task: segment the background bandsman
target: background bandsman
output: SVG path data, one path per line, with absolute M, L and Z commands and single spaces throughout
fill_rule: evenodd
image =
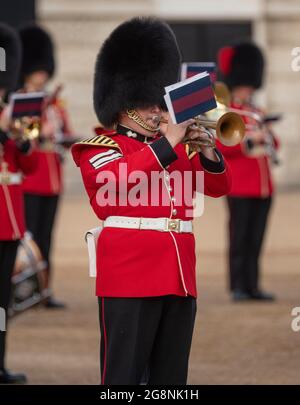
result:
M 254 104 L 253 98 L 255 91 L 261 87 L 263 81 L 264 59 L 262 52 L 254 43 L 244 42 L 231 47 L 223 47 L 219 53 L 219 68 L 231 92 L 232 100 L 231 107 L 240 111 L 245 122 L 247 131 L 244 142 L 234 147 L 227 147 L 219 143 L 219 148 L 227 159 L 232 171 L 232 188 L 228 197 L 229 219 L 229 252 L 230 290 L 235 301 L 252 299 L 259 300 L 273 300 L 274 296 L 263 291 L 260 285 L 260 256 L 273 195 L 273 185 L 270 165 L 278 147 L 278 142 L 271 129 L 269 124 L 264 123 L 264 112 Z
M 0 113 L 0 307 L 5 309 L 7 315 L 11 292 L 11 278 L 17 253 L 17 249 L 20 239 L 24 236 L 25 227 L 24 206 L 22 186 L 22 182 L 23 174 L 31 174 L 36 168 L 36 155 L 31 150 L 30 142 L 21 138 L 18 140 L 11 139 L 11 135 L 7 121 L 3 114 L 4 102 L 10 91 L 14 89 L 18 76 L 21 58 L 21 45 L 17 33 L 7 26 L 1 23 L 0 28 L 0 46 L 5 49 L 6 55 L 6 71 L 0 71 L 0 97 L 2 101 L 2 107 Z M 0 383 L 23 383 L 27 380 L 24 374 L 12 374 L 5 367 L 6 331 L 0 331 Z
M 47 97 L 42 119 L 41 132 L 37 142 L 38 168 L 32 175 L 26 177 L 24 183 L 25 201 L 26 223 L 27 228 L 32 234 L 47 264 L 48 282 L 51 288 L 52 271 L 51 252 L 53 227 L 63 186 L 62 163 L 63 159 L 62 148 L 65 139 L 71 137 L 71 131 L 68 116 L 58 93 L 59 89 Z M 36 25 L 27 25 L 20 29 L 20 35 L 23 48 L 23 54 L 20 81 L 21 91 L 30 92 L 46 91 L 46 85 L 53 76 L 55 71 L 55 64 L 54 45 L 50 35 L 42 28 Z M 55 299 L 52 294 L 46 302 L 46 308 L 63 308 L 65 304 Z

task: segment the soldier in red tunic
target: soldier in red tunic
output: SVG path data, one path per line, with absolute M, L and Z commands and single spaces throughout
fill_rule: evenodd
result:
M 66 138 L 71 136 L 71 132 L 67 113 L 60 99 L 55 94 L 48 102 L 43 114 L 41 133 L 38 140 L 38 170 L 24 180 L 26 223 L 27 229 L 31 232 L 42 253 L 43 257 L 47 263 L 48 282 L 51 282 L 52 275 L 51 266 L 51 248 L 52 234 L 59 201 L 59 197 L 62 192 L 62 149 L 59 145 Z M 19 31 L 23 48 L 23 55 L 21 71 L 21 86 L 25 92 L 44 91 L 49 79 L 53 76 L 55 68 L 54 47 L 50 35 L 43 29 L 36 25 L 26 25 Z M 51 296 L 46 302 L 46 308 L 63 308 L 64 304 Z
M 269 126 L 260 124 L 260 118 L 263 122 L 263 112 L 253 104 L 253 97 L 255 90 L 261 87 L 263 77 L 264 59 L 261 50 L 252 43 L 244 42 L 232 47 L 223 47 L 219 53 L 219 68 L 231 92 L 232 100 L 231 107 L 240 111 L 245 122 L 247 131 L 243 143 L 231 148 L 219 144 L 219 148 L 227 159 L 232 171 L 232 187 L 228 199 L 229 215 L 230 213 L 229 226 L 230 243 L 229 250 L 230 288 L 234 301 L 253 300 L 273 300 L 274 296 L 265 292 L 260 288 L 259 279 L 260 273 L 259 260 L 272 198 L 273 190 L 272 176 L 270 168 L 271 158 L 275 155 L 278 143 Z
M 196 311 L 195 244 L 192 228 L 191 195 L 183 193 L 187 181 L 182 174 L 191 174 L 191 191 L 200 190 L 213 198 L 227 194 L 230 188 L 230 176 L 220 151 L 205 146 L 200 153 L 191 153 L 188 147 L 181 142 L 192 119 L 176 126 L 170 122 L 163 137 L 157 125 L 163 113 L 164 86 L 177 82 L 179 77 L 180 57 L 174 35 L 167 25 L 156 19 L 135 18 L 122 24 L 113 31 L 100 50 L 96 63 L 94 85 L 94 106 L 98 119 L 106 128 L 96 128 L 97 136 L 74 145 L 72 149 L 73 158 L 80 169 L 91 206 L 98 218 L 104 221 L 97 245 L 97 266 L 96 293 L 98 297 L 101 334 L 101 366 L 102 384 L 139 384 L 148 366 L 148 384 L 186 384 L 189 355 Z M 208 134 L 204 131 L 190 131 L 189 136 L 207 140 Z M 204 191 L 197 179 L 197 172 L 204 175 Z M 155 188 L 156 176 L 160 176 L 159 187 Z
M 0 28 L 0 47 L 5 48 L 6 58 L 6 71 L 0 71 L 0 102 L 2 99 L 2 109 L 0 106 L 0 307 L 4 309 L 6 313 L 9 305 L 11 292 L 11 278 L 16 257 L 19 240 L 23 237 L 25 228 L 24 205 L 22 187 L 22 182 L 23 174 L 28 174 L 34 171 L 36 167 L 36 156 L 31 150 L 31 146 L 29 141 L 16 141 L 11 139 L 7 126 L 7 120 L 3 118 L 2 112 L 4 105 L 3 101 L 11 90 L 15 87 L 19 70 L 21 58 L 21 45 L 17 35 L 12 29 L 1 23 Z M 5 367 L 5 353 L 6 331 L 0 331 L 0 384 L 25 383 L 27 378 L 22 374 L 12 374 Z

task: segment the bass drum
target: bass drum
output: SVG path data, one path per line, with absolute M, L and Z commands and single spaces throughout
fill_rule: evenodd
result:
M 50 295 L 47 286 L 47 263 L 45 262 L 37 245 L 29 232 L 26 232 L 18 248 L 14 272 L 12 278 L 12 287 L 11 302 L 9 310 L 9 316 L 15 315 L 43 301 Z

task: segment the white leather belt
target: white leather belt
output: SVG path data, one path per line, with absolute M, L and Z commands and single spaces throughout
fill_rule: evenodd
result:
M 0 184 L 7 185 L 14 185 L 21 184 L 22 182 L 22 174 L 20 173 L 1 172 L 0 172 Z
M 111 227 L 132 229 L 149 230 L 155 230 L 165 232 L 189 233 L 193 233 L 193 225 L 191 220 L 185 221 L 180 219 L 160 218 L 140 218 L 136 217 L 116 216 L 110 216 L 103 222 L 103 227 Z
M 97 257 L 97 245 L 99 236 L 102 230 L 102 225 L 99 226 L 99 227 L 88 230 L 85 235 L 85 239 L 87 243 L 89 259 L 89 273 L 90 277 L 96 277 L 97 273 L 97 265 L 96 261 Z

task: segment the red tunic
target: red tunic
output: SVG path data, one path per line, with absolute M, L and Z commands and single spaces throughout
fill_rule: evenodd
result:
M 24 208 L 22 186 L 21 184 L 14 184 L 10 185 L 0 184 L 0 240 L 5 241 L 22 239 L 25 229 Z M 2 147 L 4 152 L 3 161 L 8 164 L 7 170 L 11 173 L 16 173 L 21 172 L 24 174 L 28 174 L 33 173 L 36 168 L 37 161 L 35 152 L 30 153 L 27 155 L 20 152 L 14 141 L 8 139 Z
M 217 141 L 217 146 L 228 162 L 231 168 L 232 176 L 232 187 L 229 195 L 235 197 L 243 197 L 264 198 L 273 194 L 273 187 L 272 176 L 270 168 L 270 157 L 265 154 L 256 157 L 248 155 L 246 146 L 242 143 L 232 147 L 228 147 Z M 232 103 L 231 107 L 247 111 L 261 112 L 260 110 L 238 104 Z M 255 121 L 251 118 L 242 116 L 246 124 L 254 125 Z M 275 143 L 276 148 L 278 148 L 278 142 L 276 138 Z
M 151 230 L 124 229 L 107 227 L 100 233 L 97 249 L 97 268 L 96 291 L 97 296 L 116 297 L 136 297 L 159 296 L 171 294 L 182 296 L 189 295 L 196 297 L 195 256 L 195 242 L 194 235 L 190 233 L 163 232 Z M 162 173 L 165 180 L 175 172 L 189 172 L 193 174 L 193 189 L 198 188 L 194 182 L 196 171 L 203 171 L 199 154 L 188 156 L 185 146 L 181 144 L 172 149 L 166 138 L 159 136 L 149 145 L 130 137 L 100 128 L 96 133 L 107 136 L 106 141 L 101 142 L 101 137 L 73 145 L 72 152 L 76 165 L 80 167 L 85 187 L 89 197 L 91 206 L 99 219 L 103 220 L 112 215 L 134 217 L 169 218 L 192 219 L 191 214 L 186 211 L 190 208 L 191 200 L 178 203 L 174 200 L 174 190 L 171 181 L 167 186 L 162 181 L 160 198 L 166 191 L 166 187 L 171 187 L 167 206 L 161 202 L 156 206 L 150 205 L 149 201 L 154 191 L 150 189 L 151 181 L 145 183 L 148 198 L 144 205 L 132 206 L 128 204 L 109 204 L 103 207 L 97 203 L 97 194 L 102 183 L 97 183 L 95 178 L 105 171 L 113 174 L 120 181 L 117 185 L 126 183 L 137 169 L 144 172 L 148 181 L 154 171 Z M 217 173 L 204 170 L 204 191 L 207 196 L 218 197 L 228 193 L 232 179 L 220 154 L 223 166 L 222 171 Z M 119 177 L 123 163 L 127 163 L 127 173 Z M 135 184 L 129 183 L 126 193 L 126 201 Z
M 57 195 L 61 193 L 63 188 L 63 183 L 61 155 L 57 149 L 56 142 L 61 140 L 60 137 L 70 136 L 72 135 L 67 114 L 61 102 L 59 100 L 47 108 L 47 111 L 43 119 L 43 124 L 50 122 L 53 127 L 53 134 L 45 141 L 39 145 L 37 145 L 38 150 L 37 153 L 38 157 L 37 170 L 32 174 L 25 177 L 23 188 L 26 193 L 48 196 Z M 43 125 L 41 131 L 43 134 Z

